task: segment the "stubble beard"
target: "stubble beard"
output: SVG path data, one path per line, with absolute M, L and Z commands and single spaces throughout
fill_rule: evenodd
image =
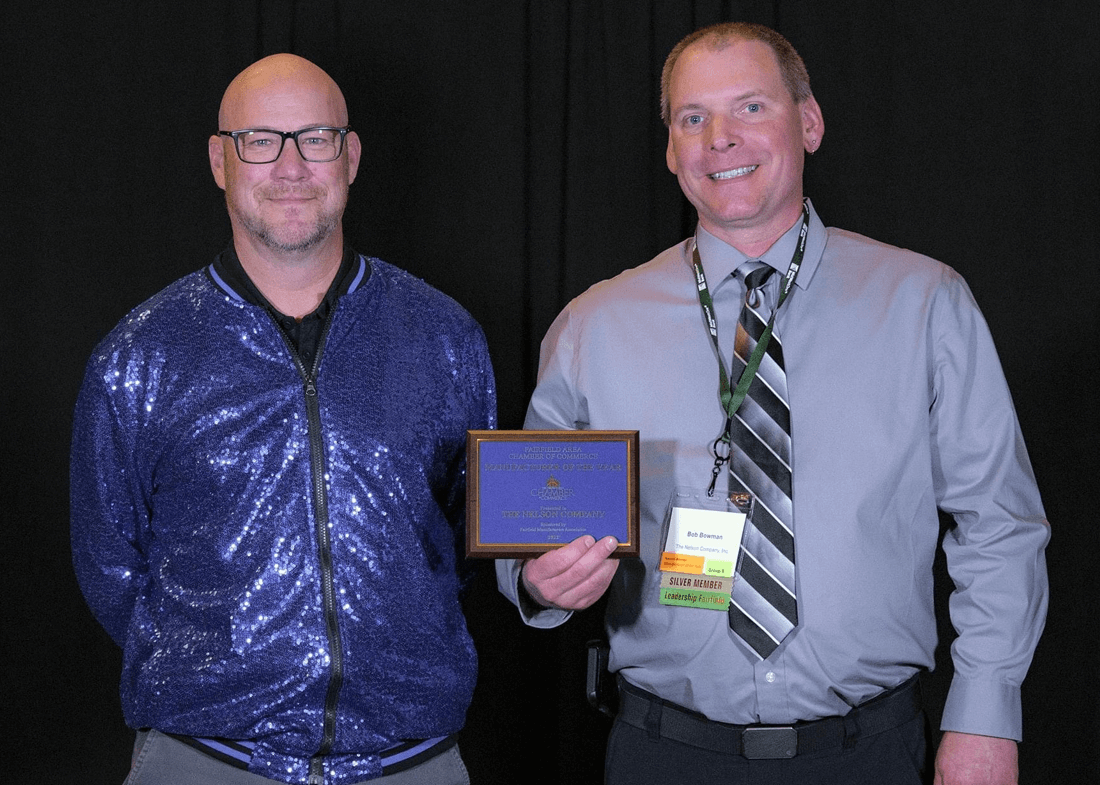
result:
M 318 247 L 326 241 L 338 227 L 342 211 L 342 205 L 336 209 L 323 211 L 311 225 L 299 228 L 282 227 L 274 225 L 256 214 L 240 209 L 231 199 L 227 198 L 227 205 L 229 210 L 249 235 L 269 249 L 276 252 L 294 254 L 309 251 Z

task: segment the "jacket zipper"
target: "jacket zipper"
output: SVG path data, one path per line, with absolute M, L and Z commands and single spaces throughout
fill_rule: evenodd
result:
M 330 753 L 335 739 L 336 708 L 343 680 L 343 652 L 338 620 L 325 481 L 325 456 L 316 379 L 335 309 L 331 309 L 325 319 L 312 366 L 307 372 L 290 337 L 272 315 L 276 325 L 283 337 L 304 383 L 303 389 L 306 406 L 310 456 L 311 483 L 315 516 L 315 531 L 320 565 L 324 619 L 331 660 L 330 675 L 324 705 L 322 739 L 318 749 L 309 762 L 308 785 L 324 785 L 324 757 Z

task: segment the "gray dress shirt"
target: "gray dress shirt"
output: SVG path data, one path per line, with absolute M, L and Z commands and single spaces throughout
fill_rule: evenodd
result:
M 775 320 L 784 351 L 792 415 L 794 522 L 800 625 L 768 660 L 760 661 L 730 632 L 725 612 L 659 605 L 661 530 L 670 495 L 676 484 L 706 488 L 714 461 L 708 448 L 725 426 L 718 396 L 718 362 L 698 304 L 688 240 L 588 291 L 567 305 L 543 340 L 538 383 L 524 425 L 531 429 L 635 429 L 640 432 L 641 559 L 624 559 L 610 589 L 607 622 L 613 669 L 635 685 L 721 722 L 779 724 L 841 714 L 934 663 L 933 560 L 942 508 L 958 522 L 943 542 L 956 589 L 951 599 L 951 620 L 960 634 L 952 649 L 955 673 L 943 716 L 942 729 L 1019 739 L 1022 731 L 1020 688 L 1043 626 L 1048 598 L 1044 553 L 1049 531 L 1005 379 L 986 324 L 961 276 L 936 260 L 823 225 L 813 208 L 806 255 L 794 289 Z M 698 245 L 717 313 L 721 350 L 729 363 L 744 288 L 731 274 L 747 257 L 699 228 Z M 783 273 L 788 269 L 802 219 L 760 258 Z M 508 560 L 497 564 L 500 590 L 515 603 L 519 562 Z M 548 627 L 563 623 L 568 613 L 550 610 L 523 617 L 530 625 Z M 781 276 L 771 276 L 768 293 L 774 304 Z

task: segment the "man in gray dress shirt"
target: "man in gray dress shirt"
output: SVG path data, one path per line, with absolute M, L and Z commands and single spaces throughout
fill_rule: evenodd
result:
M 768 28 L 729 23 L 693 33 L 671 52 L 662 77 L 662 115 L 669 128 L 668 165 L 700 216 L 696 235 L 641 266 L 595 286 L 565 307 L 543 341 L 539 378 L 525 422 L 532 429 L 638 429 L 640 434 L 641 560 L 609 560 L 616 542 L 585 537 L 532 561 L 498 561 L 498 583 L 529 625 L 552 628 L 609 591 L 607 628 L 623 704 L 609 740 L 607 782 L 921 783 L 925 766 L 924 726 L 916 674 L 934 664 L 933 559 L 939 532 L 937 508 L 952 514 L 956 524 L 943 540 L 953 581 L 950 618 L 960 634 L 952 649 L 955 672 L 941 722 L 944 733 L 934 764 L 937 785 L 1015 783 L 1022 722 L 1020 687 L 1043 626 L 1047 595 L 1044 553 L 1049 531 L 1008 390 L 987 326 L 961 276 L 937 261 L 824 225 L 802 191 L 803 161 L 820 146 L 825 125 L 801 60 L 787 42 Z M 660 603 L 662 534 L 674 487 L 706 488 L 715 462 L 712 445 L 725 429 L 726 416 L 716 394 L 719 359 L 700 310 L 692 259 L 695 246 L 713 298 L 720 354 L 729 363 L 745 286 L 732 272 L 751 259 L 776 268 L 764 291 L 773 307 L 806 222 L 806 245 L 794 284 L 774 323 L 782 344 L 790 403 L 798 623 L 773 652 L 762 658 L 731 631 L 726 613 Z

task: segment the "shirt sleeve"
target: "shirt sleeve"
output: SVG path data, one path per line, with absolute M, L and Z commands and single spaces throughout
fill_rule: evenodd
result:
M 573 364 L 575 347 L 570 318 L 570 309 L 568 306 L 556 319 L 541 344 L 538 381 L 527 410 L 524 428 L 530 430 L 574 430 L 587 428 L 587 421 L 578 402 Z M 544 609 L 523 600 L 517 587 L 523 560 L 503 559 L 496 562 L 497 584 L 502 594 L 516 605 L 525 624 L 532 627 L 549 628 L 559 626 L 569 619 L 573 612 L 557 609 Z
M 1012 402 L 989 330 L 963 280 L 949 270 L 932 305 L 932 371 L 934 401 L 930 412 L 934 478 L 939 508 L 952 515 L 956 524 L 944 537 L 948 569 L 955 586 L 949 602 L 951 621 L 959 635 L 952 646 L 954 675 L 943 714 L 941 729 L 1020 740 L 1023 734 L 1020 689 L 1044 625 L 1047 603 L 1047 579 L 1044 551 L 1050 532 Z
M 93 356 L 80 391 L 75 411 L 70 466 L 70 499 L 71 539 L 74 567 L 82 592 L 94 615 L 116 643 L 123 647 L 138 594 L 147 579 L 148 564 L 140 542 L 148 530 L 150 518 L 147 496 L 137 465 L 135 429 L 125 430 L 119 426 L 118 400 L 109 394 L 108 370 Z

